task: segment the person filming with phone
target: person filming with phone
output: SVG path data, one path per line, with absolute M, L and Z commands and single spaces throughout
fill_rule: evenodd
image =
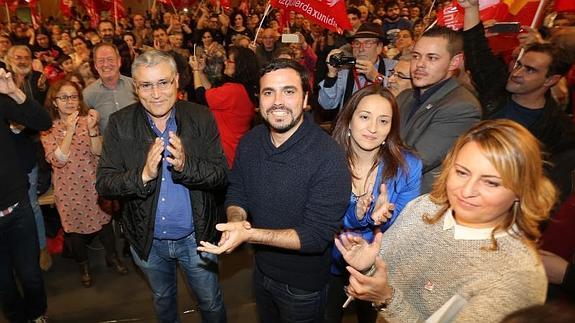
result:
M 340 48 L 332 50 L 328 55 L 326 60 L 328 71 L 326 77 L 319 84 L 319 95 L 318 100 L 323 109 L 328 110 L 333 110 L 342 107 L 352 94 L 362 88 L 371 84 L 383 84 L 388 75 L 388 71 L 392 69 L 396 62 L 390 59 L 379 57 L 384 45 L 385 35 L 382 31 L 381 26 L 370 23 L 364 23 L 359 28 L 355 34 L 348 37 L 352 50 L 352 57 Z

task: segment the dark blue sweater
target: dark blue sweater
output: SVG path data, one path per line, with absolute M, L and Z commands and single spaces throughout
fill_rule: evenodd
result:
M 338 231 L 349 200 L 351 185 L 351 180 L 344 153 L 340 147 L 318 126 L 306 115 L 303 123 L 299 128 L 287 141 L 277 148 L 271 143 L 269 129 L 264 125 L 258 126 L 244 136 L 237 149 L 235 162 L 230 175 L 230 183 L 225 206 L 236 205 L 247 211 L 253 228 L 281 229 L 294 229 L 298 234 L 301 244 L 301 250 L 290 250 L 260 245 L 256 245 L 256 264 L 263 273 L 273 279 L 306 290 L 319 290 L 326 285 L 329 274 L 331 249 L 333 245 L 334 234 Z

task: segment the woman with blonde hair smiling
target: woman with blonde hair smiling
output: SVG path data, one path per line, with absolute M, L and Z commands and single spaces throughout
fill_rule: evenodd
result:
M 394 225 L 383 236 L 379 232 L 371 245 L 355 235 L 343 234 L 335 243 L 349 265 L 347 268 L 351 275 L 347 291 L 349 296 L 370 302 L 390 322 L 498 322 L 508 314 L 521 308 L 544 303 L 546 295 L 547 280 L 535 245 L 540 236 L 538 224 L 547 218 L 557 196 L 555 188 L 544 174 L 539 143 L 525 128 L 510 120 L 494 120 L 480 123 L 459 138 L 443 163 L 443 170 L 436 180 L 431 193 L 420 197 L 408 204 Z

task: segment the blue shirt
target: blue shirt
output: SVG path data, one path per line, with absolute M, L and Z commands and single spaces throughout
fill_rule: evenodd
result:
M 160 175 L 160 192 L 156 212 L 154 231 L 154 238 L 161 239 L 176 240 L 190 235 L 193 231 L 193 222 L 191 202 L 189 191 L 185 186 L 173 182 L 170 170 L 171 166 L 166 159 L 170 154 L 166 147 L 169 145 L 169 132 L 177 133 L 177 126 L 175 118 L 175 110 L 172 109 L 171 113 L 167 121 L 166 128 L 163 133 L 158 129 L 148 114 L 146 114 L 150 125 L 155 134 L 163 140 L 165 147 L 161 164 L 162 169 Z
M 421 160 L 412 154 L 407 152 L 401 152 L 404 156 L 407 166 L 405 171 L 400 168 L 396 176 L 386 181 L 386 185 L 388 197 L 388 202 L 393 203 L 395 207 L 390 218 L 383 224 L 378 227 L 383 233 L 392 225 L 401 213 L 404 207 L 413 199 L 420 195 L 420 190 L 422 174 L 422 164 Z M 348 208 L 343 219 L 343 227 L 344 231 L 353 232 L 364 237 L 362 238 L 371 243 L 374 238 L 374 229 L 377 228 L 371 216 L 374 207 L 380 192 L 380 186 L 382 182 L 382 176 L 385 165 L 381 161 L 377 169 L 377 173 L 373 189 L 373 201 L 362 219 L 358 219 L 356 212 L 357 198 L 352 192 Z M 340 275 L 346 272 L 345 267 L 345 262 L 341 254 L 337 248 L 333 248 L 332 253 L 332 259 L 331 273 L 335 275 Z

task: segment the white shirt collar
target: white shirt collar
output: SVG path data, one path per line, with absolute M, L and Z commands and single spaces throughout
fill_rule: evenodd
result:
M 456 222 L 453 216 L 452 210 L 448 209 L 444 215 L 443 230 L 448 230 L 453 228 L 454 239 L 459 240 L 487 240 L 491 239 L 491 235 L 493 228 L 473 228 L 461 225 Z M 495 238 L 499 238 L 505 236 L 509 234 L 508 232 L 499 232 L 495 234 Z

